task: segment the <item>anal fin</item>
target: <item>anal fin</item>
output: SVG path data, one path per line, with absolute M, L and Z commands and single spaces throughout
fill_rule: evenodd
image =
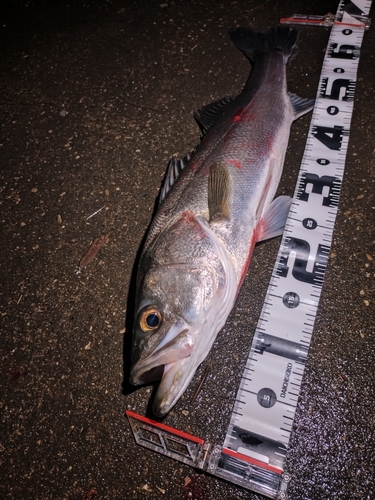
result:
M 283 233 L 288 215 L 292 200 L 290 196 L 280 196 L 272 201 L 259 223 L 257 228 L 258 234 L 257 241 L 263 241 L 274 237 L 279 236 Z

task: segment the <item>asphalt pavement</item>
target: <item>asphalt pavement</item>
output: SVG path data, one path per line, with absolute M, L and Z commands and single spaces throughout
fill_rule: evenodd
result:
M 184 155 L 199 142 L 200 132 L 192 117 L 193 111 L 219 98 L 239 92 L 251 66 L 229 40 L 228 28 L 247 25 L 261 31 L 277 25 L 280 18 L 296 13 L 315 14 L 336 13 L 337 1 L 239 1 L 123 0 L 63 2 L 4 0 L 0 7 L 0 76 L 1 132 L 0 144 L 1 276 L 0 308 L 1 402 L 1 451 L 0 495 L 2 499 L 74 500 L 111 499 L 259 500 L 263 497 L 136 445 L 124 411 L 131 410 L 150 417 L 153 386 L 134 388 L 128 384 L 135 261 L 149 222 L 169 158 Z M 285 467 L 293 477 L 288 491 L 290 500 L 375 500 L 375 406 L 374 329 L 375 91 L 374 26 L 364 36 L 355 97 L 354 110 L 345 175 L 331 252 Z M 162 422 L 215 443 L 222 442 L 280 241 L 279 237 L 257 247 L 237 303 L 206 361 L 181 400 Z M 302 97 L 315 97 L 329 32 L 325 27 L 302 27 L 298 46 L 288 65 L 288 88 Z M 279 193 L 292 195 L 310 121 L 308 114 L 293 125 Z M 78 265 L 94 241 L 102 248 L 79 273 Z M 207 363 L 210 367 L 205 385 L 193 404 L 191 398 Z

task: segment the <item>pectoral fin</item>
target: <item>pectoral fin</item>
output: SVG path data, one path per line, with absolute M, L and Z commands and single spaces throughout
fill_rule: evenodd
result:
M 229 220 L 231 213 L 231 179 L 227 166 L 218 164 L 212 168 L 208 178 L 208 197 L 209 219 L 209 223 L 225 219 Z
M 274 237 L 279 236 L 283 233 L 292 200 L 289 196 L 281 196 L 275 199 L 274 199 L 259 222 L 257 229 L 258 234 L 257 241 L 267 240 Z

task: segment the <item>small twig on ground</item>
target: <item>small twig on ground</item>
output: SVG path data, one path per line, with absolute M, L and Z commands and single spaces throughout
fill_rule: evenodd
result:
M 109 241 L 109 237 L 110 233 L 107 234 L 107 235 L 100 239 L 101 238 L 95 238 L 90 246 L 88 250 L 82 258 L 79 264 L 79 266 L 76 274 L 79 274 L 85 266 L 87 266 L 96 256 L 101 248 Z
M 102 209 L 103 211 L 103 207 L 104 209 L 106 205 L 102 205 L 104 206 L 102 207 L 96 211 L 86 218 L 86 220 L 87 220 L 98 214 Z
M 201 390 L 204 383 L 207 378 L 210 369 L 210 365 L 208 364 L 205 368 L 205 370 L 203 374 L 195 392 L 192 397 L 191 402 L 192 405 L 195 401 Z

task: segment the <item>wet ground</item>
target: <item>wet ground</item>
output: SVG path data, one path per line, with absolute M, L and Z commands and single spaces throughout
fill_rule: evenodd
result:
M 1 464 L 0 497 L 6 499 L 184 499 L 209 500 L 260 499 L 257 495 L 137 446 L 124 413 L 126 409 L 149 415 L 150 386 L 135 390 L 128 383 L 133 267 L 142 238 L 149 223 L 167 161 L 173 155 L 183 155 L 197 144 L 200 135 L 191 113 L 208 102 L 239 91 L 248 74 L 248 63 L 229 41 L 227 28 L 240 25 L 263 30 L 278 24 L 279 18 L 296 12 L 320 14 L 336 11 L 336 2 L 267 1 L 153 1 L 61 2 L 4 0 L 1 5 L 0 51 L 1 119 L 0 169 L 1 237 Z M 374 239 L 375 179 L 374 132 L 375 86 L 374 26 L 364 37 L 345 178 L 330 259 L 288 455 L 287 468 L 294 477 L 289 490 L 291 500 L 324 499 L 375 499 Z M 280 240 L 258 246 L 238 302 L 210 355 L 211 371 L 194 405 L 190 401 L 203 367 L 184 396 L 164 422 L 217 443 L 222 441 Z M 298 47 L 288 69 L 289 89 L 302 96 L 314 97 L 329 32 L 323 28 L 302 28 Z M 280 193 L 292 194 L 310 118 L 306 116 L 293 126 Z M 76 267 L 94 239 L 109 234 L 109 240 L 79 275 Z

